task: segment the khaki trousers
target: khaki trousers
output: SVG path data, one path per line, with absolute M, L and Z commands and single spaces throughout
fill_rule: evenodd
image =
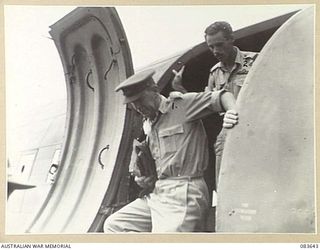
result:
M 204 220 L 208 211 L 209 203 L 208 189 L 202 177 L 200 178 L 170 179 L 158 180 L 152 193 L 142 198 L 138 198 L 107 218 L 104 225 L 104 233 L 113 232 L 195 232 L 203 231 L 205 224 Z

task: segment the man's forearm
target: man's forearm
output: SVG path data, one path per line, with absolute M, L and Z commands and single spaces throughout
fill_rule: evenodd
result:
M 225 110 L 226 112 L 223 119 L 223 127 L 227 129 L 230 129 L 234 127 L 238 122 L 238 114 L 236 110 L 236 101 L 233 95 L 229 92 L 223 92 L 220 98 L 221 104 Z
M 235 109 L 236 101 L 232 93 L 228 92 L 223 92 L 220 97 L 221 103 L 222 106 L 225 111 L 226 111 L 230 110 Z

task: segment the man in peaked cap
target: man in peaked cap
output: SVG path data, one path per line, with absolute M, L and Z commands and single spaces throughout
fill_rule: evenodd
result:
M 160 94 L 152 77 L 154 70 L 148 70 L 130 77 L 117 87 L 116 91 L 123 90 L 124 103 L 130 103 L 144 118 L 143 127 L 152 156 L 155 162 L 158 181 L 154 182 L 153 178 L 142 176 L 135 179 L 139 186 L 145 187 L 154 185 L 153 191 L 149 194 L 135 200 L 107 218 L 104 225 L 104 232 L 187 232 L 202 231 L 207 210 L 209 206 L 209 202 L 207 186 L 203 178 L 203 173 L 208 164 L 208 154 L 206 133 L 200 119 L 211 113 L 226 111 L 224 126 L 230 128 L 237 124 L 238 118 L 237 112 L 234 110 L 235 100 L 232 94 L 224 90 L 213 92 L 191 93 L 184 94 L 173 91 L 167 99 Z
M 144 90 L 148 87 L 155 86 L 155 82 L 153 80 L 152 75 L 154 74 L 154 70 L 150 69 L 152 70 L 146 70 L 130 77 L 119 85 L 115 90 L 116 91 L 122 90 L 124 95 L 124 104 L 131 103 L 136 100 L 143 94 L 143 90 Z

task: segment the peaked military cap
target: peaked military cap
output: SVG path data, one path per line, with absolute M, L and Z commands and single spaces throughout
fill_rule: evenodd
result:
M 156 85 L 152 77 L 155 72 L 153 69 L 149 69 L 138 73 L 131 76 L 121 83 L 115 90 L 116 91 L 122 90 L 123 91 L 124 99 L 124 104 L 126 104 L 134 101 L 140 98 L 143 92 L 147 87 Z

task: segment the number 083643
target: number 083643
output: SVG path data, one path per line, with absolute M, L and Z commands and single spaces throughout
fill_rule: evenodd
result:
M 300 248 L 307 249 L 318 248 L 318 244 L 303 243 L 301 245 L 300 243 Z

